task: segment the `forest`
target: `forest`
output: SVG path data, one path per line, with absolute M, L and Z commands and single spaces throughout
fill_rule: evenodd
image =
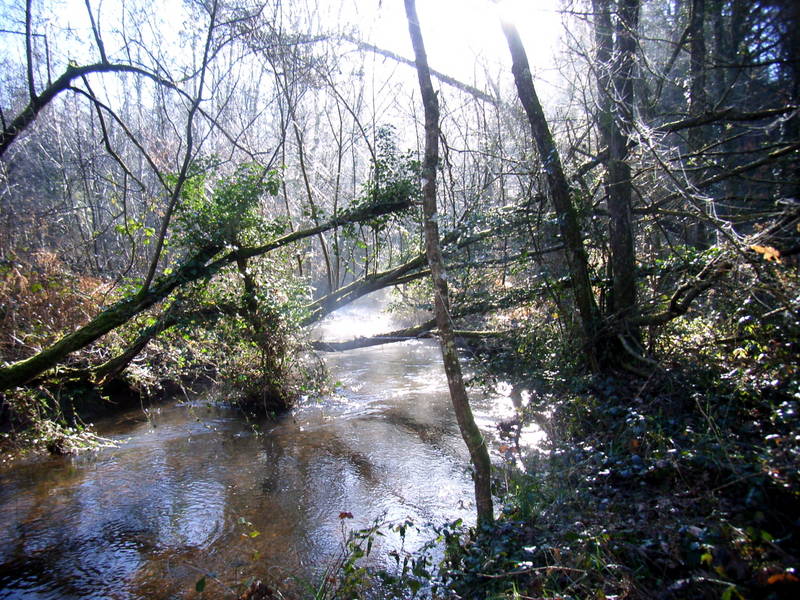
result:
M 0 598 L 411 598 L 775 599 L 800 597 L 800 6 L 791 0 L 161 0 L 4 0 L 0 16 L 0 522 Z M 212 481 L 239 490 L 217 511 L 201 490 Z M 132 480 L 90 479 L 124 460 Z M 323 510 L 311 502 L 334 489 Z M 89 485 L 110 490 L 86 500 Z M 338 318 L 346 335 L 329 335 Z

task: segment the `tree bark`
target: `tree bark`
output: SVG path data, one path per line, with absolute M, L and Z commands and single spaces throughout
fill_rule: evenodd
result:
M 426 252 L 433 280 L 435 317 L 440 336 L 443 359 L 454 410 L 462 436 L 469 450 L 474 470 L 474 483 L 478 525 L 487 526 L 493 524 L 493 511 L 491 489 L 491 465 L 485 440 L 474 420 L 464 384 L 451 322 L 445 267 L 440 246 L 436 204 L 439 125 L 439 113 L 438 100 L 433 88 L 414 0 L 405 0 L 410 35 L 415 55 L 418 77 L 425 114 L 425 153 L 422 171 L 423 185 L 423 208 Z
M 640 344 L 640 331 L 629 319 L 636 314 L 637 304 L 634 240 L 632 218 L 632 190 L 631 171 L 627 158 L 630 142 L 628 132 L 633 126 L 633 71 L 639 8 L 639 0 L 619 0 L 616 29 L 612 25 L 609 0 L 593 0 L 597 82 L 600 109 L 598 123 L 601 141 L 609 149 L 606 164 L 605 186 L 609 216 L 609 241 L 611 257 L 612 291 L 609 312 L 622 334 Z
M 534 86 L 526 52 L 516 29 L 513 25 L 503 22 L 503 30 L 507 39 L 512 59 L 512 68 L 519 97 L 527 115 L 535 143 L 542 161 L 550 196 L 557 214 L 561 236 L 565 245 L 566 255 L 573 291 L 581 320 L 586 356 L 593 371 L 599 368 L 597 348 L 600 316 L 591 285 L 587 256 L 585 251 L 577 212 L 572 202 L 568 183 L 564 173 L 560 157 L 545 117 Z
M 5 127 L 0 135 L 0 157 L 4 154 L 21 133 L 34 122 L 40 112 L 61 93 L 70 89 L 73 81 L 89 74 L 98 73 L 134 73 L 148 78 L 171 89 L 177 89 L 175 85 L 141 68 L 130 65 L 105 63 L 100 63 L 82 66 L 68 66 L 64 73 L 38 95 L 31 98 L 27 106 Z
M 342 342 L 332 342 L 318 341 L 312 343 L 312 347 L 316 350 L 326 352 L 337 352 L 392 343 L 425 337 L 430 337 L 431 332 L 436 326 L 436 319 L 431 319 L 418 325 L 406 328 L 368 337 L 361 337 Z
M 371 274 L 366 274 L 359 279 L 337 289 L 306 306 L 309 314 L 300 324 L 307 326 L 320 320 L 332 312 L 372 292 L 392 286 L 403 284 L 428 275 L 430 269 L 418 270 L 428 263 L 424 252 L 402 264 L 383 271 Z M 491 232 L 483 232 L 457 242 L 455 248 L 464 248 L 489 236 Z M 442 238 L 441 245 L 445 247 L 458 239 L 458 231 L 454 230 Z
M 126 350 L 97 367 L 92 373 L 97 381 L 107 381 L 113 379 L 122 373 L 128 366 L 145 348 L 153 339 L 176 324 L 181 317 L 176 302 L 169 306 L 153 325 L 142 330 L 136 340 Z
M 85 347 L 168 296 L 171 292 L 184 283 L 197 280 L 208 268 L 204 265 L 220 248 L 210 248 L 201 251 L 177 269 L 175 273 L 158 281 L 143 295 L 138 294 L 120 301 L 99 314 L 86 325 L 67 335 L 48 348 L 29 358 L 0 369 L 0 391 L 21 385 L 56 365 L 71 353 Z
M 706 82 L 706 52 L 704 23 L 705 19 L 705 0 L 692 0 L 691 7 L 689 28 L 690 32 L 690 63 L 689 118 L 700 118 L 707 109 Z M 706 127 L 699 125 L 688 130 L 688 144 L 690 159 L 692 162 L 703 160 L 696 155 L 702 150 L 706 139 Z M 689 243 L 700 249 L 706 249 L 709 243 L 706 225 L 701 219 L 691 224 Z M 702 180 L 704 176 L 704 171 L 692 168 L 691 177 L 692 182 Z M 703 206 L 704 210 L 713 214 L 710 207 Z

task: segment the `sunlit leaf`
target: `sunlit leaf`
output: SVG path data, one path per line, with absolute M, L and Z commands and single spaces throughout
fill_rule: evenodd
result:
M 771 246 L 751 245 L 750 248 L 757 253 L 762 255 L 766 261 L 774 261 L 781 264 L 780 251 Z
M 780 583 L 796 583 L 800 582 L 800 579 L 792 573 L 785 572 L 787 573 L 777 573 L 772 575 L 766 580 L 769 585 Z
M 741 359 L 746 358 L 747 354 L 747 352 L 744 348 L 738 347 L 732 351 L 732 356 L 737 359 Z

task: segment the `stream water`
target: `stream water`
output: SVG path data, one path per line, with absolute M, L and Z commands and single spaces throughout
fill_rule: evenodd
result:
M 393 523 L 410 517 L 418 524 L 473 517 L 473 486 L 467 470 L 468 457 L 451 411 L 437 343 L 421 340 L 326 355 L 329 370 L 341 383 L 337 395 L 304 403 L 285 417 L 253 426 L 233 410 L 200 402 L 172 402 L 146 412 L 132 411 L 97 425 L 98 434 L 113 439 L 118 446 L 80 455 L 21 463 L 0 472 L 0 599 L 143 598 L 194 598 L 196 581 L 208 573 L 206 596 L 221 597 L 249 577 L 285 583 L 318 576 L 340 551 L 345 529 L 367 527 L 377 518 Z M 388 321 L 365 307 L 351 307 L 334 316 L 322 327 L 325 338 L 350 337 L 387 329 Z M 498 419 L 511 415 L 511 400 L 500 395 L 474 398 L 477 420 L 490 437 Z M 400 539 L 389 535 L 373 550 L 372 561 L 391 563 L 387 552 L 400 549 Z M 404 543 L 407 550 L 421 544 L 426 534 L 411 532 Z M 340 513 L 352 513 L 353 519 L 340 519 Z

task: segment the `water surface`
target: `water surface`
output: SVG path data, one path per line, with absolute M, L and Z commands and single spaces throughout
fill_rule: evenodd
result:
M 368 527 L 376 518 L 395 523 L 410 517 L 418 524 L 473 517 L 472 481 L 467 470 L 468 456 L 451 413 L 438 345 L 429 339 L 325 355 L 330 371 L 342 384 L 334 396 L 306 402 L 279 420 L 248 424 L 236 411 L 199 402 L 168 404 L 148 412 L 132 411 L 98 425 L 98 433 L 117 441 L 117 446 L 78 456 L 21 464 L 0 473 L 0 599 L 15 598 L 194 598 L 194 583 L 208 572 L 206 596 L 223 597 L 250 577 L 285 583 L 318 574 L 340 553 L 345 528 Z M 369 316 L 364 308 L 353 308 L 331 319 L 321 334 L 367 333 Z M 490 436 L 496 419 L 509 413 L 507 398 L 475 398 L 478 421 Z M 399 538 L 388 536 L 374 552 L 373 561 L 391 564 L 386 552 L 401 549 Z M 409 550 L 423 542 L 424 534 L 410 534 L 404 547 Z M 342 512 L 353 514 L 353 519 L 339 519 Z M 372 328 L 390 324 L 379 320 Z

